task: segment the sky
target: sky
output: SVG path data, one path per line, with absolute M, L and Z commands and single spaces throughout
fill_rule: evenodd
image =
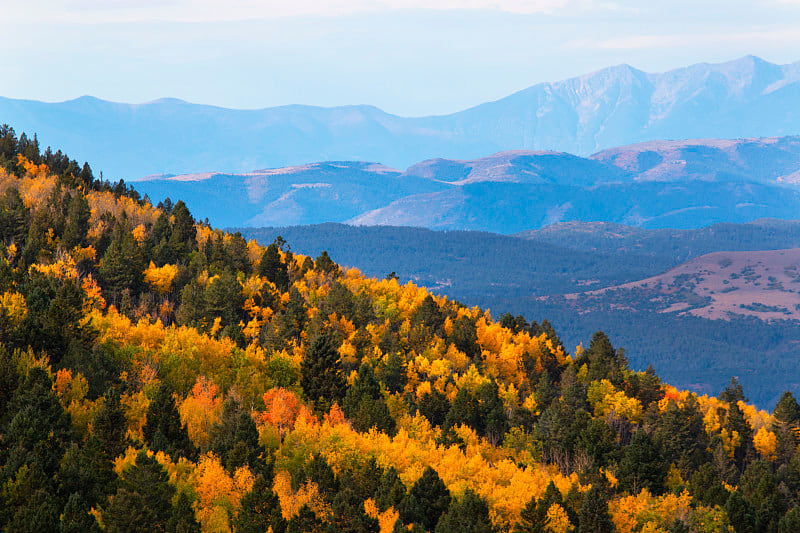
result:
M 502 97 L 535 84 L 583 74 L 623 62 L 648 72 L 661 72 L 699 62 L 725 62 L 751 53 L 779 65 L 800 61 L 800 0 L 281 0 L 0 0 L 0 96 L 60 102 L 87 94 L 112 101 L 140 103 L 170 96 L 197 103 L 244 109 L 291 104 L 321 105 L 371 104 L 392 113 L 409 116 L 449 113 Z

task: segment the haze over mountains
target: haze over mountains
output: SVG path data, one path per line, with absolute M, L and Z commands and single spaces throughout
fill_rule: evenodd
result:
M 164 99 L 140 105 L 108 102 L 87 96 L 58 104 L 0 98 L 0 116 L 18 131 L 36 132 L 45 144 L 56 144 L 75 157 L 89 161 L 108 178 L 133 179 L 152 174 L 218 171 L 233 173 L 329 160 L 376 161 L 392 167 L 405 168 L 421 160 L 433 158 L 472 159 L 505 150 L 553 150 L 584 155 L 615 146 L 656 139 L 723 138 L 781 136 L 800 133 L 800 62 L 778 66 L 752 56 L 721 64 L 698 64 L 660 74 L 649 74 L 624 64 L 560 82 L 538 84 L 501 99 L 448 115 L 412 118 L 400 117 L 366 105 L 325 108 L 297 105 L 255 110 L 234 110 Z
M 728 140 L 655 141 L 605 150 L 588 158 L 552 151 L 509 151 L 474 160 L 432 159 L 412 165 L 404 172 L 375 164 L 359 162 L 330 162 L 251 172 L 240 175 L 210 173 L 156 178 L 137 182 L 137 188 L 157 201 L 167 197 L 184 199 L 194 214 L 224 226 L 279 226 L 341 222 L 359 225 L 387 225 L 513 233 L 565 221 L 601 221 L 653 228 L 694 228 L 721 222 L 746 222 L 764 217 L 795 218 L 800 209 L 800 137 Z

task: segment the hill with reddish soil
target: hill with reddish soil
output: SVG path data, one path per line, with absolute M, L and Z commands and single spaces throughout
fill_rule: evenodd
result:
M 565 295 L 565 299 L 582 312 L 604 309 L 642 310 L 693 315 L 699 317 L 713 319 L 729 319 L 739 317 L 755 317 L 764 321 L 800 319 L 800 248 L 782 250 L 733 252 L 717 252 L 697 257 L 662 274 L 638 281 L 588 292 Z

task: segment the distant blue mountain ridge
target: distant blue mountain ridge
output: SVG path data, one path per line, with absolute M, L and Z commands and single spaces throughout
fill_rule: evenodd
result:
M 366 105 L 325 108 L 295 105 L 253 110 L 234 110 L 167 99 L 141 104 L 112 103 L 87 96 L 59 103 L 0 98 L 0 123 L 8 123 L 19 132 L 37 133 L 43 144 L 57 146 L 76 159 L 89 161 L 97 174 L 102 170 L 106 179 L 134 179 L 153 174 L 181 174 L 211 171 L 237 174 L 255 169 L 302 165 L 314 161 L 375 161 L 396 168 L 405 168 L 419 161 L 439 157 L 450 159 L 476 159 L 495 152 L 511 150 L 551 150 L 584 156 L 611 147 L 659 139 L 768 137 L 800 134 L 800 62 L 779 66 L 750 55 L 724 64 L 698 64 L 660 74 L 649 74 L 624 64 L 563 81 L 538 84 L 501 99 L 448 115 L 409 118 L 396 116 Z
M 474 230 L 508 234 L 568 221 L 601 221 L 650 228 L 697 228 L 720 222 L 747 222 L 765 217 L 796 219 L 800 210 L 800 136 L 732 140 L 654 141 L 600 151 L 588 158 L 553 151 L 509 151 L 474 160 L 430 159 L 411 166 L 405 171 L 365 162 L 327 162 L 258 171 L 238 175 L 210 173 L 155 177 L 135 183 L 136 188 L 156 202 L 167 197 L 184 200 L 196 217 L 207 218 L 215 225 L 230 227 L 284 226 L 340 222 L 358 225 L 413 226 L 444 230 Z

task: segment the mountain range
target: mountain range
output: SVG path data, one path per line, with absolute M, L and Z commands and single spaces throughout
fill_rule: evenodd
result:
M 135 183 L 138 190 L 153 199 L 182 198 L 196 215 L 224 226 L 281 226 L 339 222 L 361 225 L 411 226 L 450 230 L 475 230 L 509 234 L 567 221 L 601 221 L 653 228 L 696 228 L 720 222 L 746 222 L 760 218 L 795 218 L 800 209 L 800 136 L 729 140 L 653 141 L 605 150 L 586 158 L 558 151 L 508 151 L 473 160 L 431 159 L 412 165 L 404 171 L 364 162 L 327 162 L 256 171 L 238 175 L 209 173 L 153 177 Z
M 37 132 L 43 143 L 57 144 L 72 156 L 91 161 L 97 171 L 102 170 L 107 178 L 129 180 L 152 174 L 206 172 L 241 173 L 257 168 L 295 166 L 314 161 L 339 160 L 377 161 L 400 169 L 429 158 L 476 159 L 490 153 L 507 150 L 555 150 L 584 156 L 607 148 L 656 139 L 721 138 L 782 136 L 800 133 L 800 62 L 778 66 L 751 55 L 722 64 L 703 63 L 658 74 L 645 73 L 628 65 L 619 65 L 558 82 L 538 84 L 505 97 L 448 115 L 420 117 L 400 117 L 366 105 L 325 108 L 297 105 L 251 110 L 227 109 L 167 98 L 143 104 L 114 103 L 87 96 L 59 103 L 0 98 L 0 119 L 19 131 Z

